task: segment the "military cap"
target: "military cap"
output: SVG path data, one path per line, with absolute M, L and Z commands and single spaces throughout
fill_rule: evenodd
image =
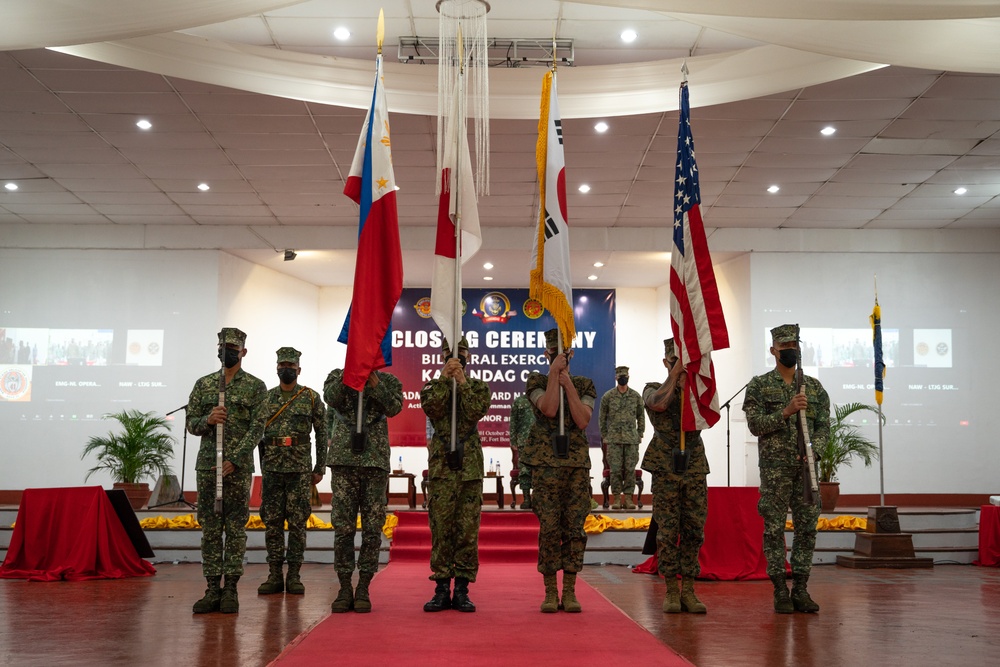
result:
M 627 376 L 629 373 L 629 367 L 625 366 L 618 366 L 615 370 L 616 376 L 625 375 Z
M 292 347 L 281 347 L 276 351 L 277 359 L 277 363 L 286 362 L 299 363 L 299 359 L 302 353 L 294 348 Z
M 795 342 L 799 340 L 799 326 L 796 324 L 784 324 L 771 329 L 772 341 L 776 343 Z
M 546 347 L 547 350 L 558 350 L 559 344 L 559 330 L 557 327 L 546 331 L 545 333 Z
M 673 337 L 668 339 L 664 339 L 663 343 L 664 345 L 664 358 L 667 359 L 676 356 L 675 349 L 674 341 Z
M 463 335 L 460 340 L 458 346 L 458 351 L 460 352 L 469 350 L 467 338 Z M 451 352 L 451 348 L 448 340 L 445 336 L 442 340 L 442 344 L 441 348 L 443 353 L 446 355 Z
M 246 333 L 235 327 L 224 327 L 218 334 L 219 345 L 233 344 L 238 345 L 241 349 L 244 347 L 246 338 Z

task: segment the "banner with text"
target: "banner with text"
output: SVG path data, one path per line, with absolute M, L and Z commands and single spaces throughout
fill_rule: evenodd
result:
M 537 301 L 530 299 L 526 289 L 463 289 L 462 328 L 469 343 L 471 357 L 467 369 L 468 375 L 485 380 L 492 390 L 492 409 L 479 424 L 483 446 L 509 446 L 508 429 L 511 402 L 524 392 L 527 377 L 533 371 L 547 372 L 544 332 L 556 325 L 553 318 Z M 392 446 L 425 446 L 430 433 L 430 426 L 420 406 L 420 391 L 426 382 L 440 375 L 442 335 L 430 317 L 430 289 L 405 287 L 393 318 L 393 366 L 387 370 L 399 378 L 404 390 L 403 410 L 388 423 Z M 597 399 L 614 386 L 615 350 L 615 289 L 575 289 L 573 293 L 577 331 L 570 373 L 591 378 L 597 387 Z M 587 433 L 591 446 L 600 447 L 596 405 Z

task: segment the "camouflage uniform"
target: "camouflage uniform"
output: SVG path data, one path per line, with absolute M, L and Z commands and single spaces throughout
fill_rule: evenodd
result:
M 813 505 L 803 501 L 803 467 L 797 450 L 797 414 L 786 420 L 781 414 L 796 392 L 794 384 L 786 383 L 776 369 L 752 379 L 747 389 L 743 406 L 749 430 L 758 438 L 758 453 L 761 482 L 758 509 L 764 520 L 764 550 L 768 563 L 767 571 L 770 576 L 785 576 L 785 551 L 784 528 L 788 510 L 791 509 L 794 525 L 794 536 L 791 554 L 792 574 L 806 575 L 810 573 L 820 511 L 819 497 Z M 807 401 L 806 418 L 812 442 L 824 442 L 828 437 L 830 425 L 830 402 L 827 393 L 818 380 L 806 375 L 805 384 Z M 790 324 L 772 331 L 780 331 Z
M 544 575 L 553 575 L 561 569 L 568 573 L 577 573 L 582 569 L 587 537 L 583 527 L 591 506 L 591 499 L 589 443 L 585 431 L 577 427 L 563 397 L 565 433 L 569 436 L 568 458 L 560 459 L 555 456 L 553 438 L 558 432 L 558 416 L 546 417 L 537 406 L 537 400 L 547 389 L 549 377 L 535 371 L 528 376 L 525 393 L 531 401 L 535 418 L 524 453 L 524 459 L 531 467 L 534 486 L 532 509 L 540 519 L 538 571 Z M 596 397 L 596 390 L 592 380 L 582 376 L 570 376 L 583 403 L 592 407 Z
M 356 430 L 358 392 L 342 383 L 343 371 L 338 368 L 329 374 L 324 384 L 324 397 L 327 403 L 330 440 L 327 463 L 331 470 L 332 509 L 331 520 L 334 525 L 334 566 L 338 575 L 350 576 L 355 566 L 354 542 L 357 516 L 361 516 L 362 542 L 358 565 L 359 572 L 370 577 L 377 571 L 382 529 L 386 514 L 386 491 L 390 466 L 390 450 L 387 418 L 398 414 L 402 407 L 402 385 L 396 377 L 388 373 L 375 371 L 380 383 L 375 387 L 364 387 L 362 422 L 368 433 L 364 452 L 354 455 L 351 446 L 351 434 Z
M 235 470 L 223 478 L 223 513 L 215 512 L 216 476 L 216 426 L 207 423 L 209 414 L 219 403 L 220 371 L 213 372 L 197 380 L 188 399 L 186 427 L 191 434 L 202 436 L 196 463 L 196 475 L 198 494 L 198 520 L 202 528 L 201 546 L 204 576 L 210 577 L 242 575 L 246 544 L 245 526 L 249 516 L 249 500 L 254 467 L 253 450 L 263 433 L 266 419 L 266 386 L 261 380 L 240 369 L 225 388 L 225 404 L 228 416 L 224 426 L 224 459 L 235 465 Z M 242 347 L 246 335 L 237 329 L 227 328 L 220 331 L 220 344 L 237 343 Z
M 616 496 L 622 494 L 630 498 L 634 491 L 635 485 L 634 472 L 639 462 L 639 445 L 644 433 L 645 422 L 642 397 L 637 392 L 626 385 L 626 389 L 623 393 L 617 386 L 606 392 L 601 398 L 599 412 L 599 423 L 600 433 L 606 447 L 608 461 L 611 493 Z M 621 366 L 616 368 L 616 377 L 623 375 L 628 376 L 628 367 Z
M 700 431 L 685 431 L 685 449 L 690 451 L 687 471 L 683 473 L 674 473 L 672 453 L 674 448 L 680 446 L 681 394 L 678 386 L 673 400 L 662 413 L 646 409 L 653 428 L 653 437 L 647 447 L 641 467 L 652 474 L 653 520 L 657 523 L 656 546 L 659 573 L 665 577 L 676 578 L 677 574 L 694 579 L 700 573 L 699 554 L 704 538 L 704 527 L 707 516 L 707 476 L 709 467 Z M 661 382 L 646 383 L 642 396 L 644 404 L 661 386 Z
M 467 377 L 465 384 L 456 384 L 458 392 L 456 435 L 464 446 L 463 466 L 459 471 L 451 470 L 445 458 L 450 448 L 452 397 L 452 378 L 439 377 L 425 384 L 421 392 L 421 406 L 434 427 L 434 436 L 428 443 L 428 510 L 432 541 L 430 563 L 432 580 L 459 578 L 475 583 L 478 567 L 478 538 L 482 497 L 483 455 L 477 424 L 488 412 L 491 402 L 490 388 L 483 380 Z
M 525 501 L 529 499 L 532 485 L 531 469 L 524 459 L 524 451 L 534 420 L 534 413 L 531 403 L 526 396 L 522 394 L 515 399 L 511 407 L 509 427 L 509 441 L 518 453 L 519 481 Z
M 266 526 L 265 537 L 268 563 L 302 563 L 306 543 L 306 525 L 311 512 L 312 474 L 324 474 L 326 465 L 326 409 L 317 391 L 297 384 L 291 391 L 284 392 L 280 385 L 269 390 L 267 396 L 269 418 L 264 433 L 261 465 L 263 473 L 261 517 Z M 277 361 L 290 360 L 298 363 L 299 353 L 282 355 L 283 350 L 295 351 L 290 348 L 280 348 Z M 316 432 L 316 463 L 311 464 L 311 430 Z M 288 536 L 287 555 L 285 549 L 284 528 L 286 519 L 288 523 Z

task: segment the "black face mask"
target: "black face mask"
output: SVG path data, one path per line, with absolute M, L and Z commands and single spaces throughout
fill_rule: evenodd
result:
M 625 386 L 628 384 L 628 380 L 629 380 L 628 376 L 618 376 L 617 378 L 617 382 L 619 386 Z
M 239 363 L 241 350 L 222 347 L 219 350 L 218 357 L 224 364 L 227 369 L 230 369 Z
M 281 383 L 284 384 L 289 385 L 294 383 L 297 377 L 298 373 L 297 369 L 289 367 L 278 368 L 277 374 Z
M 467 359 L 464 355 L 459 355 L 458 358 L 461 365 L 463 369 L 465 369 L 467 364 Z
M 798 355 L 798 350 L 791 348 L 779 350 L 778 359 L 781 364 L 787 368 L 793 368 L 797 365 Z

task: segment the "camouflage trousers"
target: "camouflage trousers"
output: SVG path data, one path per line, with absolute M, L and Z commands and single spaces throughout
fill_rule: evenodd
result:
M 337 574 L 352 574 L 355 567 L 355 552 L 354 545 L 357 519 L 360 514 L 362 527 L 362 542 L 357 564 L 359 571 L 363 574 L 374 575 L 378 568 L 379 551 L 386 514 L 386 492 L 388 481 L 388 471 L 372 467 L 332 466 L 331 471 L 332 508 L 331 521 L 334 526 L 334 566 Z
M 518 468 L 519 470 L 518 483 L 522 489 L 522 493 L 527 497 L 530 493 L 532 486 L 532 480 L 531 467 L 525 463 L 520 458 L 520 452 Z
M 249 502 L 253 472 L 238 470 L 223 478 L 223 510 L 221 514 L 215 511 L 216 475 L 214 471 L 196 470 L 198 497 L 197 517 L 202 530 L 201 551 L 204 577 L 242 575 L 246 544 L 246 526 L 249 516 Z
M 571 573 L 582 571 L 587 538 L 584 528 L 585 521 L 590 512 L 592 496 L 588 469 L 580 468 L 535 466 L 532 470 L 534 489 L 532 499 L 532 509 L 539 519 L 539 540 L 538 571 L 544 575 L 553 574 L 560 570 Z
M 311 472 L 265 472 L 263 476 L 260 515 L 266 527 L 265 534 L 265 542 L 267 550 L 267 562 L 272 563 L 302 563 L 306 541 L 306 525 L 311 512 Z M 286 520 L 288 524 L 288 540 L 286 553 L 284 532 Z
M 609 466 L 610 491 L 614 495 L 624 494 L 630 497 L 635 490 L 635 471 L 639 462 L 639 444 L 607 443 L 607 455 Z
M 700 572 L 699 553 L 704 540 L 704 527 L 707 517 L 707 482 L 705 474 L 689 474 L 681 475 L 665 472 L 652 474 L 652 490 L 653 502 L 652 517 L 658 527 L 656 535 L 656 551 L 658 562 L 658 572 L 665 577 L 675 577 L 679 574 L 685 577 L 696 577 Z
M 761 481 L 758 511 L 764 521 L 763 549 L 767 562 L 767 571 L 769 576 L 783 575 L 785 571 L 786 546 L 784 532 L 788 510 L 791 509 L 794 526 L 794 534 L 790 560 L 793 574 L 810 574 L 817 532 L 817 520 L 820 514 L 818 494 L 816 504 L 807 504 L 803 498 L 803 483 L 802 466 L 793 468 L 760 468 Z
M 430 561 L 431 574 L 430 579 L 434 580 L 460 577 L 474 583 L 478 570 L 478 536 L 480 525 L 482 494 L 482 480 L 461 481 L 461 472 L 455 472 L 444 478 L 430 480 L 428 486 L 428 511 L 432 542 Z

